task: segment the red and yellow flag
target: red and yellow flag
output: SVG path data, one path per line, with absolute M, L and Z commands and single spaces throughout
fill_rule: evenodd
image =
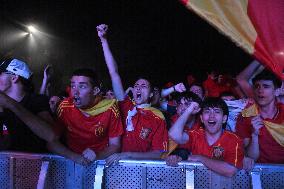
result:
M 180 0 L 185 6 L 207 21 L 222 33 L 228 37 L 247 52 L 252 55 L 281 78 L 284 79 L 284 0 Z

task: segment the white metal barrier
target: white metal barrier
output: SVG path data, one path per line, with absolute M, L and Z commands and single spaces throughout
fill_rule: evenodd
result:
M 170 167 L 166 165 L 164 161 L 138 160 L 122 160 L 116 165 L 109 167 L 105 167 L 105 161 L 98 161 L 89 166 L 82 166 L 60 156 L 45 154 L 33 154 L 9 152 L 2 152 L 0 155 L 0 189 L 11 189 L 15 188 L 20 189 L 42 188 L 49 189 L 77 189 L 82 188 L 86 189 L 93 188 L 97 189 L 102 188 L 113 189 L 117 188 L 130 189 L 184 189 L 204 189 L 217 189 L 224 188 L 243 189 L 250 188 L 257 189 L 262 187 L 264 189 L 284 189 L 284 165 L 261 164 L 257 164 L 249 174 L 243 170 L 239 171 L 233 178 L 227 178 L 219 175 L 209 170 L 200 163 L 195 163 L 183 162 L 177 167 Z

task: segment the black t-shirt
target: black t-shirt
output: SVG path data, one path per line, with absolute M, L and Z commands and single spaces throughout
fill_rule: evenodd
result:
M 4 111 L 0 113 L 0 125 L 1 137 L 5 145 L 0 145 L 0 150 L 4 150 L 21 151 L 29 152 L 42 153 L 47 152 L 46 146 L 46 142 L 37 136 L 30 130 L 28 126 L 23 123 L 14 113 L 7 109 L 4 109 Z M 34 114 L 45 111 L 49 112 L 49 107 L 48 98 L 43 95 L 31 94 L 27 94 L 20 103 L 28 110 Z

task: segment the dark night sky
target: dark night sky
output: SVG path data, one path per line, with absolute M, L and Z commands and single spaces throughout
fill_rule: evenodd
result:
M 131 83 L 139 76 L 145 76 L 151 79 L 155 84 L 160 85 L 168 81 L 176 82 L 185 79 L 186 75 L 191 72 L 200 78 L 204 78 L 206 71 L 212 68 L 222 72 L 237 73 L 247 64 L 251 61 L 251 57 L 197 16 L 188 10 L 176 0 L 166 0 L 162 1 L 152 0 L 107 0 L 82 2 L 78 0 L 62 1 L 45 1 L 41 0 L 27 1 L 1 0 L 0 23 L 0 46 L 1 54 L 5 55 L 8 53 L 27 60 L 34 70 L 37 81 L 42 77 L 40 73 L 46 64 L 52 64 L 54 68 L 56 88 L 59 88 L 68 82 L 69 75 L 77 67 L 90 67 L 96 69 L 102 79 L 109 85 L 109 79 L 95 27 L 101 23 L 106 23 L 111 27 L 108 37 L 113 52 L 119 65 L 119 70 L 126 86 Z M 12 32 L 18 32 L 24 29 L 21 25 L 31 23 L 46 33 L 42 38 L 35 38 L 37 44 L 32 51 L 28 44 L 28 38 L 11 40 L 8 35 Z

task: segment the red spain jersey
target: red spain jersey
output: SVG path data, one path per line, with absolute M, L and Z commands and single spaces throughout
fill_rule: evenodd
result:
M 192 130 L 188 130 L 187 133 L 189 136 L 189 141 L 183 146 L 185 146 L 189 149 L 191 149 L 192 155 L 202 155 L 212 159 L 214 159 L 226 162 L 240 169 L 242 168 L 242 162 L 244 157 L 243 146 L 242 140 L 235 134 L 225 130 L 222 134 L 221 136 L 214 144 L 210 145 L 208 143 L 205 135 L 205 131 L 202 127 L 198 129 Z
M 58 109 L 58 120 L 55 126 L 55 132 L 59 135 L 64 133 L 67 145 L 71 150 L 77 153 L 82 153 L 87 147 L 97 152 L 104 150 L 108 146 L 109 142 L 109 138 L 117 137 L 123 134 L 123 128 L 120 115 L 115 100 L 110 100 L 104 99 L 97 103 L 92 109 L 95 114 L 88 117 L 82 113 L 79 109 L 75 107 L 71 97 L 61 102 Z
M 132 122 L 134 127 L 134 131 L 126 131 L 126 120 L 128 113 L 128 111 L 133 109 L 134 105 L 131 100 L 128 97 L 124 100 L 119 102 L 119 106 L 122 114 L 123 125 L 125 126 L 125 132 L 122 139 L 122 152 L 146 152 L 154 150 L 158 150 L 162 152 L 167 151 L 168 132 L 166 128 L 166 123 L 162 114 L 159 110 L 152 108 L 137 108 L 137 114 L 132 117 Z
M 284 162 L 284 147 L 279 144 L 273 137 L 264 125 L 259 131 L 259 137 L 258 135 L 259 143 L 259 149 L 260 153 L 259 157 L 257 161 L 259 163 L 274 163 L 283 164 Z M 252 131 L 253 133 L 253 128 L 251 122 L 252 117 L 244 117 L 240 114 L 237 120 L 236 129 L 236 134 L 240 136 L 242 139 L 247 138 L 251 139 Z M 278 111 L 274 119 L 263 119 L 266 121 L 273 122 L 271 123 L 282 124 L 283 126 L 284 120 L 284 105 L 280 103 L 278 104 L 277 105 Z

